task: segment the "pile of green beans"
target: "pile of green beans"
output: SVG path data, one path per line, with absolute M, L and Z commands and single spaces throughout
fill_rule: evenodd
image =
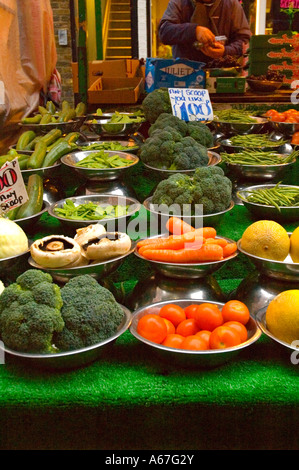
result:
M 245 198 L 244 198 L 239 195 L 240 198 L 248 202 L 250 202 L 270 206 L 274 206 L 279 211 L 281 211 L 281 207 L 288 207 L 299 206 L 299 187 L 284 186 L 280 186 L 282 183 L 277 183 L 276 185 L 270 188 L 261 188 L 249 191 L 248 192 Z
M 258 121 L 256 117 L 251 116 L 248 111 L 231 109 L 227 109 L 225 110 L 220 110 L 216 112 L 215 113 L 215 119 L 224 122 L 248 123 L 254 123 Z
M 288 155 L 284 155 L 280 154 L 270 151 L 253 151 L 246 150 L 236 153 L 221 153 L 222 161 L 228 163 L 232 164 L 251 165 L 275 165 L 286 164 L 295 161 L 295 160 L 299 154 L 299 151 L 294 151 Z
M 246 148 L 252 148 L 273 147 L 277 147 L 286 143 L 287 141 L 282 138 L 276 141 L 271 140 L 267 134 L 248 134 L 244 135 L 237 135 L 230 137 L 230 141 L 233 146 L 238 146 Z

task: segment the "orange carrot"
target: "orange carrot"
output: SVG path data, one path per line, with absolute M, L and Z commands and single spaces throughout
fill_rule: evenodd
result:
M 170 218 L 169 218 L 166 224 L 166 229 L 171 233 L 176 235 L 180 235 L 187 232 L 195 230 L 194 228 L 182 219 L 181 219 L 177 217 L 172 217 Z
M 224 247 L 223 248 L 223 254 L 224 258 L 225 258 L 232 255 L 233 254 L 237 251 L 237 244 L 234 242 L 230 243 L 229 243 Z
M 155 247 L 160 247 L 164 249 L 168 248 L 172 249 L 176 245 L 175 249 L 185 248 L 184 247 L 186 243 L 202 242 L 206 238 L 214 238 L 216 235 L 216 230 L 211 227 L 205 227 L 198 229 L 185 233 L 181 235 L 171 235 L 168 237 L 163 237 L 151 238 L 139 241 L 137 244 L 137 248 L 139 249 L 144 246 Z M 163 240 L 163 246 L 160 244 Z M 169 246 L 166 245 L 169 244 Z
M 147 259 L 155 261 L 177 263 L 195 263 L 213 261 L 218 261 L 223 259 L 223 249 L 220 245 L 204 244 L 198 249 L 167 250 L 156 250 L 148 249 L 143 251 L 143 256 Z
M 228 243 L 228 241 L 223 238 L 209 238 L 205 240 L 205 243 L 208 243 L 217 244 L 223 247 L 227 245 Z

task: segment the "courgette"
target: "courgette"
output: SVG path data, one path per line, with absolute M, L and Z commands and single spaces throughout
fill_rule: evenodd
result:
M 27 167 L 29 169 L 34 169 L 41 168 L 43 164 L 43 162 L 47 152 L 47 143 L 41 140 L 36 144 L 34 151 L 28 160 Z
M 30 130 L 23 132 L 19 138 L 16 145 L 16 150 L 24 150 L 29 144 L 36 136 L 35 132 L 31 130 Z
M 48 146 L 55 142 L 62 136 L 62 131 L 59 129 L 52 129 L 52 130 L 48 132 L 48 133 L 41 137 L 41 140 L 45 142 L 47 145 Z
M 35 147 L 37 143 L 42 137 L 41 135 L 40 135 L 36 137 L 30 142 L 29 143 L 25 148 L 24 150 L 34 150 Z
M 74 119 L 76 117 L 76 113 L 75 109 L 71 108 L 72 109 L 69 109 L 65 112 L 61 113 L 61 114 L 59 118 L 58 122 L 67 122 Z
M 31 174 L 28 179 L 27 189 L 28 199 L 24 204 L 19 207 L 19 209 L 15 215 L 15 220 L 29 217 L 41 211 L 43 204 L 43 180 L 41 176 L 37 174 Z
M 56 112 L 56 108 L 55 104 L 51 101 L 47 101 L 46 106 L 47 111 L 51 114 L 54 114 Z
M 44 114 L 41 119 L 40 124 L 47 124 L 52 122 L 52 114 L 50 113 L 46 113 L 48 114 Z
M 76 132 L 72 132 L 68 134 L 64 137 L 64 140 L 68 142 L 69 144 L 74 143 L 77 141 L 80 135 L 80 133 Z
M 60 142 L 51 149 L 47 154 L 45 158 L 43 163 L 43 167 L 49 167 L 55 164 L 55 162 L 59 160 L 62 156 L 70 152 L 73 148 L 74 147 L 67 142 L 65 141 L 61 142 Z
M 41 120 L 42 116 L 41 114 L 36 114 L 35 116 L 31 117 L 27 117 L 22 119 L 21 122 L 23 124 L 39 124 Z
M 20 169 L 26 169 L 27 167 L 27 165 L 28 155 L 16 154 L 18 155 L 12 154 L 8 154 L 0 156 L 0 169 L 6 162 L 10 162 L 16 158 L 17 158 L 19 163 Z M 26 165 L 24 168 L 24 161 L 26 161 Z
M 79 103 L 78 103 L 75 109 L 76 115 L 78 117 L 84 116 L 86 113 L 86 107 L 85 103 L 81 102 Z

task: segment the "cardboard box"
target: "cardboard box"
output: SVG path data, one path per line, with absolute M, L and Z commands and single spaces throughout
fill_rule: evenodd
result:
M 246 77 L 209 77 L 206 81 L 206 88 L 210 94 L 216 93 L 220 93 L 237 94 L 245 93 L 246 87 Z
M 202 69 L 205 64 L 200 62 L 190 61 L 186 59 L 169 59 L 147 58 L 145 68 L 145 91 L 150 92 L 158 88 L 205 88 L 205 84 L 206 76 L 204 70 Z
M 140 95 L 144 89 L 144 80 L 140 77 L 110 78 L 101 77 L 98 81 L 94 82 L 88 90 L 88 99 L 89 103 L 106 104 L 115 104 L 113 103 L 122 104 L 120 103 L 129 104 L 136 103 Z

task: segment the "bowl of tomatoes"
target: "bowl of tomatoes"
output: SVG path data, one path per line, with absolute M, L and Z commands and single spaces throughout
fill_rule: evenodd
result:
M 293 108 L 280 112 L 274 109 L 268 110 L 264 115 L 268 120 L 269 124 L 273 130 L 281 134 L 286 137 L 291 138 L 295 132 L 299 132 L 299 110 Z
M 162 301 L 143 306 L 134 312 L 130 328 L 131 334 L 146 347 L 150 349 L 158 359 L 165 360 L 175 366 L 197 368 L 209 368 L 221 366 L 231 360 L 244 349 L 254 344 L 261 337 L 261 331 L 246 305 L 238 300 L 231 300 L 224 303 L 206 300 L 179 299 L 174 301 Z

